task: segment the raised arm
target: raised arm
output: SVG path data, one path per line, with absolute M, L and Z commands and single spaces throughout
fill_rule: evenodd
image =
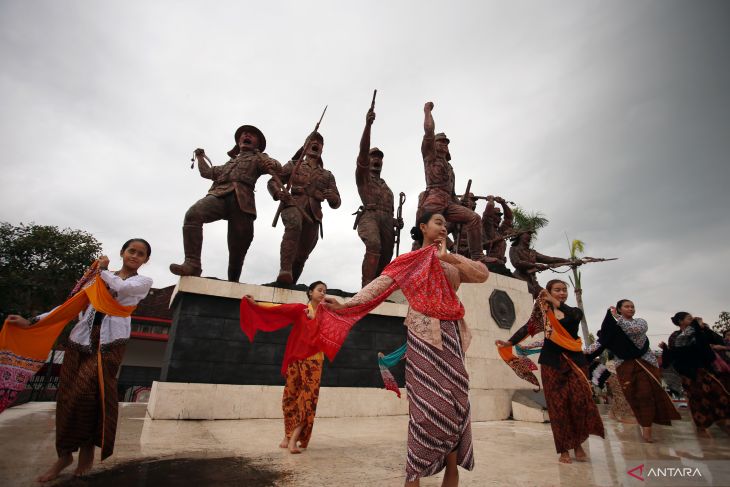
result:
M 427 102 L 424 107 L 424 135 L 422 145 L 422 154 L 424 158 L 435 155 L 434 139 L 435 137 L 435 124 L 432 113 L 434 106 L 433 102 Z
M 213 180 L 217 177 L 218 172 L 214 170 L 215 167 L 208 163 L 206 159 L 204 149 L 199 148 L 194 151 L 195 157 L 197 161 L 200 175 L 204 178 Z
M 510 230 L 513 228 L 514 218 L 512 210 L 505 200 L 501 197 L 497 197 L 496 200 L 502 206 L 503 212 L 502 222 L 499 228 L 502 233 Z
M 152 279 L 148 277 L 139 275 L 131 277 L 125 280 L 116 275 L 112 272 L 104 269 L 100 274 L 100 276 L 104 282 L 108 285 L 110 289 L 114 291 L 120 296 L 137 296 L 141 299 L 145 297 L 149 291 L 152 285 Z
M 460 281 L 463 283 L 480 283 L 485 282 L 488 278 L 489 272 L 486 266 L 482 263 L 468 258 L 458 254 L 453 253 L 448 255 L 454 259 L 447 261 L 458 269 L 460 277 Z
M 356 185 L 363 185 L 367 180 L 370 167 L 369 152 L 370 148 L 371 128 L 375 118 L 375 114 L 373 110 L 369 110 L 366 116 L 366 124 L 361 139 L 359 153 L 357 158 L 356 177 Z
M 494 197 L 490 195 L 487 198 L 487 204 L 482 217 L 482 223 L 483 233 L 487 240 L 490 240 L 496 237 L 493 227 L 490 220 L 495 211 Z

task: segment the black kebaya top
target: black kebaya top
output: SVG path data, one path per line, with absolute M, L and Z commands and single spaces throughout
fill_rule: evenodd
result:
M 546 338 L 538 361 L 539 364 L 558 368 L 560 365 L 560 358 L 563 353 L 578 365 L 581 366 L 587 363 L 582 350 L 577 352 L 568 350 L 560 346 Z M 563 303 L 557 308 L 565 315 L 559 321 L 572 338 L 578 338 L 578 332 L 583 313 L 580 308 L 574 308 Z M 528 335 L 528 326 L 526 324 L 515 332 L 509 340 L 515 346 Z

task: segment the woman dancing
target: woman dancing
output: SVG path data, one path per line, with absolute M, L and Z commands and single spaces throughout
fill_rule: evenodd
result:
M 607 348 L 616 355 L 616 372 L 625 396 L 641 428 L 643 441 L 652 443 L 652 424 L 671 425 L 671 420 L 679 420 L 681 417 L 661 384 L 657 359 L 650 349 L 647 335 L 648 325 L 646 321 L 640 318 L 635 318 L 635 304 L 626 298 L 617 302 L 616 307 L 609 308 L 600 330 L 597 341 L 587 348 L 586 354 L 595 356 Z
M 101 449 L 101 461 L 110 456 L 114 449 L 118 412 L 117 375 L 131 331 L 131 314 L 138 303 L 146 297 L 152 285 L 152 279 L 138 274 L 138 269 L 150 259 L 151 245 L 144 239 L 134 238 L 124 243 L 120 253 L 123 263 L 120 271 L 112 272 L 108 270 L 109 258 L 102 255 L 97 261 L 98 274 L 92 285 L 80 291 L 58 308 L 29 320 L 17 315 L 10 315 L 5 322 L 20 328 L 8 331 L 21 339 L 29 336 L 36 344 L 40 341 L 48 342 L 46 354 L 62 329 L 73 317 L 80 302 L 85 306 L 83 315 L 70 334 L 61 369 L 56 408 L 56 448 L 59 459 L 37 481 L 44 482 L 57 478 L 61 471 L 73 463 L 72 452 L 79 451 L 77 467 L 73 476 L 81 477 L 89 471 L 93 465 L 95 445 Z
M 730 418 L 730 374 L 725 371 L 724 367 L 718 367 L 713 365 L 717 359 L 716 350 L 722 350 L 724 346 L 722 338 L 706 326 L 701 318 L 694 318 L 689 312 L 678 312 L 670 319 L 679 329 L 671 334 L 667 344 L 663 342 L 658 345 L 663 349 L 662 360 L 662 368 L 673 367 L 682 378 L 682 384 L 688 396 L 689 407 L 698 433 L 707 435 L 707 429 L 716 422 L 725 433 L 730 434 L 730 428 L 727 423 Z
M 410 233 L 421 249 L 400 256 L 385 268 L 382 274 L 344 304 L 327 296 L 318 316 L 320 323 L 320 337 L 328 357 L 333 358 L 342 344 L 351 326 L 398 288 L 402 290 L 410 306 L 405 322 L 407 327 L 406 382 L 409 404 L 408 448 L 406 463 L 406 486 L 418 486 L 420 478 L 436 474 L 445 468 L 442 486 L 458 486 L 458 465 L 472 471 L 474 464 L 468 392 L 469 380 L 465 365 L 465 352 L 471 340 L 471 334 L 463 319 L 464 309 L 455 293 L 461 283 L 485 282 L 489 274 L 486 265 L 446 251 L 446 220 L 442 214 L 426 212 L 420 216 Z
M 534 335 L 544 329 L 546 338 L 538 361 L 541 365 L 541 377 L 556 450 L 559 455 L 559 463 L 572 464 L 569 451 L 573 450 L 577 461 L 587 461 L 587 455 L 581 445 L 591 434 L 604 437 L 604 427 L 598 410 L 592 396 L 592 389 L 588 376 L 587 362 L 582 351 L 582 343 L 577 333 L 583 312 L 566 304 L 568 294 L 566 282 L 552 279 L 538 296 L 530 321 L 519 329 L 508 341 L 496 340 L 495 344 L 500 348 L 500 353 L 505 359 L 507 351 L 530 335 Z
M 257 330 L 272 331 L 294 324 L 287 342 L 281 371 L 286 380 L 282 400 L 282 408 L 284 417 L 285 435 L 279 447 L 288 448 L 291 454 L 298 454 L 308 446 L 311 437 L 318 399 L 324 357 L 317 339 L 317 323 L 315 319 L 317 307 L 326 295 L 327 287 L 323 281 L 314 281 L 307 290 L 308 304 L 297 304 L 271 305 L 256 303 L 250 295 L 245 296 L 241 303 L 241 327 L 252 343 Z

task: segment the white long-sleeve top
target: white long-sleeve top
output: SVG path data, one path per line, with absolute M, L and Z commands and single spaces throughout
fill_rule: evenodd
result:
M 104 270 L 99 274 L 109 288 L 111 294 L 118 303 L 124 306 L 135 306 L 146 297 L 153 283 L 151 278 L 140 275 L 133 276 L 123 279 L 108 270 Z M 129 339 L 131 332 L 131 317 L 122 317 L 105 315 L 101 323 L 100 341 L 103 348 Z M 84 312 L 81 318 L 70 333 L 69 340 L 78 347 L 91 352 L 91 332 L 96 312 L 95 308 L 90 304 Z M 44 318 L 48 313 L 38 316 Z

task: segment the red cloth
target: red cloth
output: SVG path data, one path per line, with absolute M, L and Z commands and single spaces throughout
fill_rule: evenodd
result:
M 258 304 L 253 306 L 246 299 L 242 299 L 240 307 L 240 327 L 252 343 L 257 331 L 269 332 L 278 330 L 290 324 L 294 325 L 288 338 L 281 370 L 281 374 L 285 377 L 288 366 L 293 362 L 311 357 L 321 351 L 317 336 L 318 325 L 316 319 L 309 319 L 306 314 L 308 306 L 300 303 L 268 306 Z
M 464 308 L 446 277 L 437 254 L 437 249 L 435 244 L 421 249 L 404 254 L 394 260 L 383 270 L 382 274 L 391 277 L 394 281 L 387 289 L 369 301 L 362 304 L 337 310 L 331 310 L 321 303 L 318 308 L 316 318 L 319 324 L 319 342 L 324 352 L 330 360 L 334 359 L 353 325 L 381 303 L 398 288 L 402 290 L 411 308 L 424 315 L 442 320 L 458 320 L 464 317 Z

